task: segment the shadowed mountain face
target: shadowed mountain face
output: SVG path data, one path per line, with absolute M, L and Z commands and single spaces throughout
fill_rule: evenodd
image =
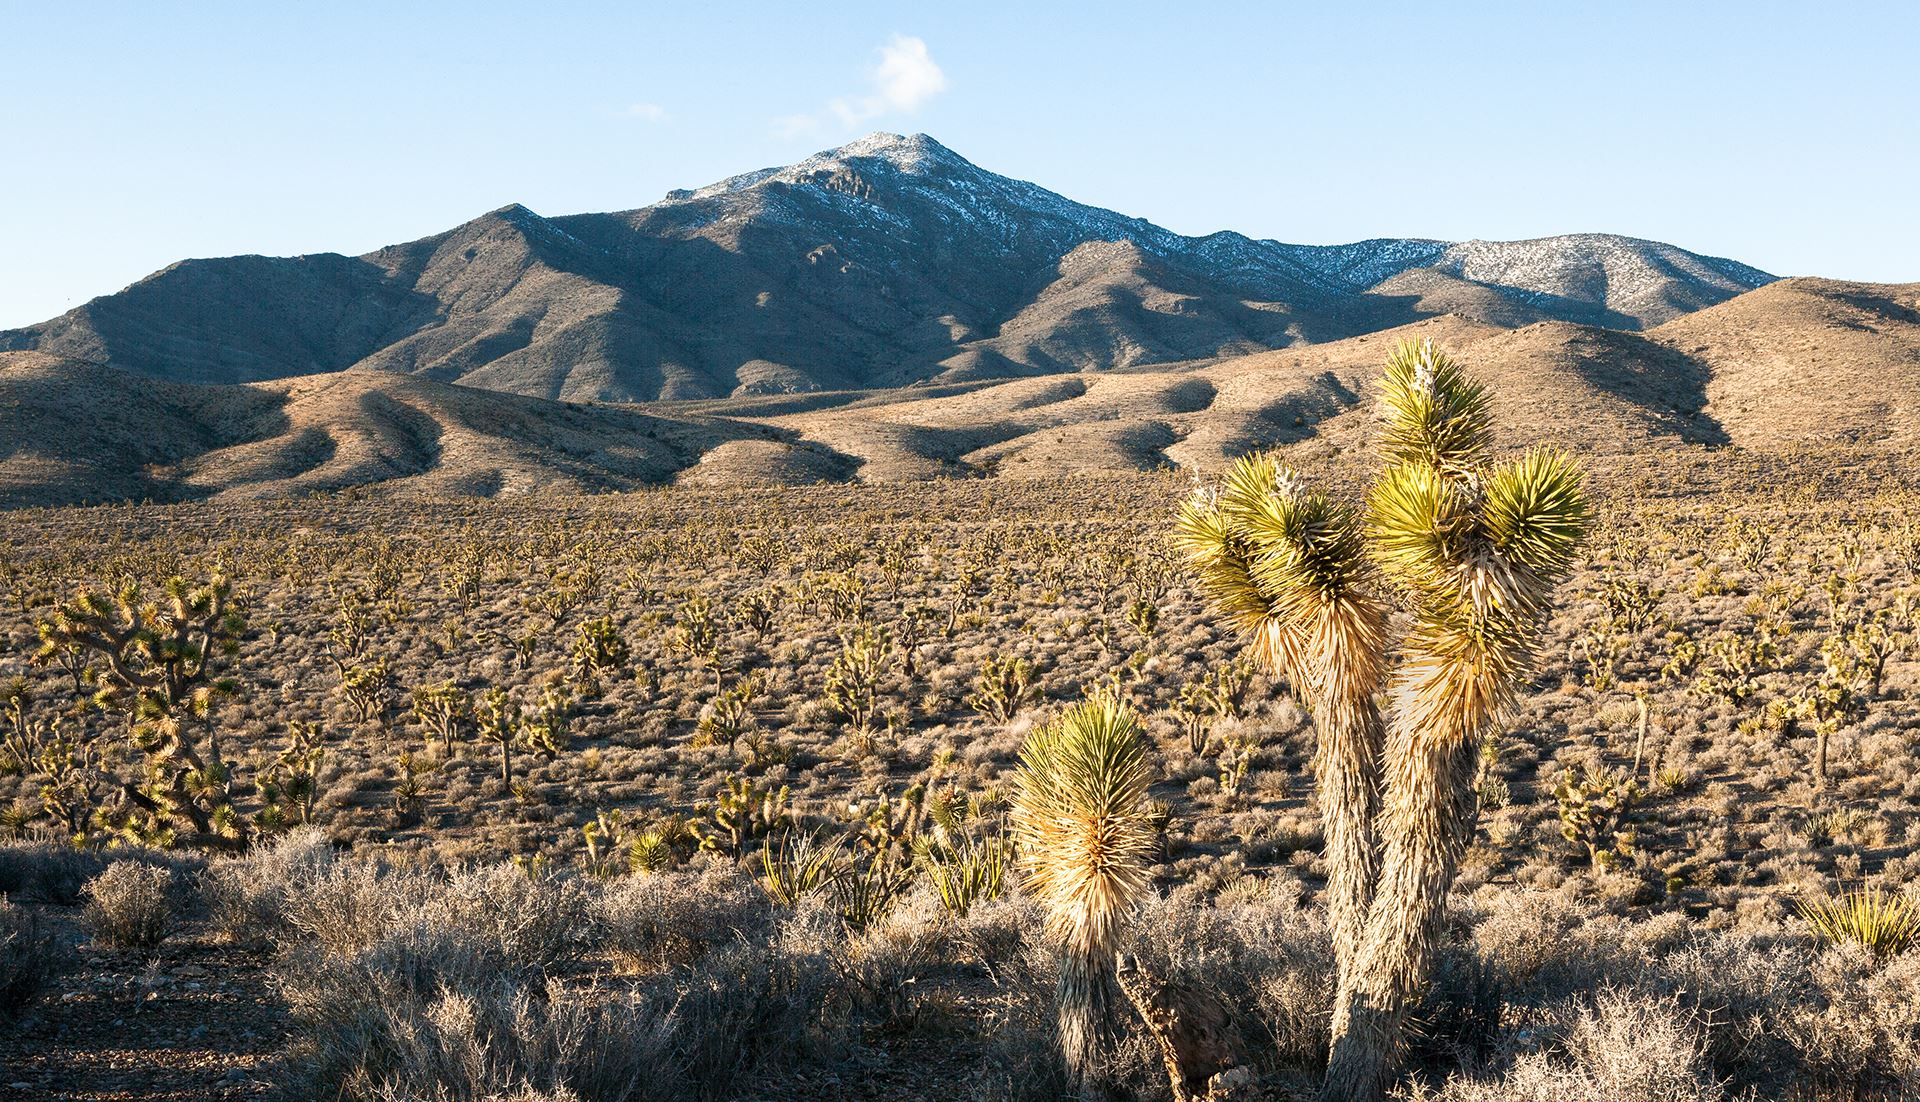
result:
M 436 236 L 353 258 L 330 255 L 185 261 L 53 320 L 0 335 L 0 351 L 34 351 L 179 383 L 247 383 L 362 367 L 539 398 L 626 401 L 701 399 L 1007 378 L 1196 361 L 1333 341 L 1452 312 L 1508 328 L 1552 319 L 1629 330 L 1651 327 L 1771 281 L 1756 269 L 1655 243 L 1594 234 L 1505 243 L 1380 239 L 1339 246 L 1294 246 L 1225 232 L 1194 239 L 982 170 L 926 136 L 874 135 L 791 166 L 743 175 L 630 212 L 547 218 L 513 205 Z

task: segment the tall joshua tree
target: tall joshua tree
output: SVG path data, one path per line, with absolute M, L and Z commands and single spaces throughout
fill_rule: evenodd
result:
M 1219 491 L 1198 493 L 1181 511 L 1177 536 L 1195 567 L 1202 590 L 1221 612 L 1250 636 L 1257 658 L 1292 684 L 1311 706 L 1320 734 L 1315 766 L 1330 871 L 1329 912 L 1339 970 L 1344 973 L 1360 945 L 1377 870 L 1375 827 L 1384 723 L 1376 698 L 1384 677 L 1387 609 L 1369 590 L 1362 525 L 1356 511 L 1306 489 L 1297 474 L 1266 454 L 1240 459 Z
M 1380 453 L 1385 465 L 1357 515 L 1301 489 L 1297 474 L 1262 456 L 1243 461 L 1220 492 L 1199 494 L 1182 512 L 1181 533 L 1207 594 L 1222 614 L 1254 634 L 1255 653 L 1289 678 L 1312 705 L 1320 731 L 1319 782 L 1328 829 L 1332 923 L 1342 959 L 1325 1096 L 1339 1102 L 1370 1102 L 1383 1094 L 1395 1069 L 1406 1012 L 1428 978 L 1446 895 L 1472 822 L 1472 782 L 1481 733 L 1511 702 L 1529 667 L 1552 590 L 1571 564 L 1587 516 L 1577 466 L 1562 454 L 1538 450 L 1498 466 L 1489 461 L 1490 423 L 1487 392 L 1430 343 L 1400 345 L 1389 358 L 1383 387 Z M 1403 609 L 1408 621 L 1398 668 L 1387 674 L 1387 596 Z M 1373 694 L 1384 677 L 1392 718 L 1384 721 Z
M 1076 1075 L 1086 1076 L 1114 1019 L 1116 947 L 1126 919 L 1147 890 L 1154 839 L 1146 797 L 1149 778 L 1138 719 L 1130 709 L 1109 697 L 1094 697 L 1071 708 L 1027 739 L 1015 777 L 1014 821 L 1026 885 L 1046 911 L 1048 928 L 1062 945 L 1059 990 L 1059 1039 L 1067 1062 Z

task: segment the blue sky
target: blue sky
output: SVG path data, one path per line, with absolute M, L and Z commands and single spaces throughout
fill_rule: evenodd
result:
M 1389 235 L 1505 239 L 1593 229 L 1656 238 L 1779 272 L 1889 281 L 1920 281 L 1920 6 L 1896 4 L 1406 4 L 1345 13 L 1335 4 L 558 4 L 0 3 L 0 328 L 45 319 L 184 256 L 357 252 L 439 231 L 513 200 L 546 214 L 625 209 L 743 170 L 788 162 L 875 129 L 926 132 L 983 166 L 1195 235 L 1223 228 L 1308 244 Z

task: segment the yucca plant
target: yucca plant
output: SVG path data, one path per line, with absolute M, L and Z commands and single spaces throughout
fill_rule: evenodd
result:
M 1429 343 L 1399 345 L 1389 357 L 1382 390 L 1381 471 L 1359 511 L 1305 488 L 1298 473 L 1262 454 L 1240 460 L 1219 490 L 1202 490 L 1181 511 L 1178 537 L 1211 604 L 1250 636 L 1255 656 L 1292 683 L 1314 715 L 1321 740 L 1315 766 L 1326 827 L 1330 910 L 1340 967 L 1326 1097 L 1338 1100 L 1377 1100 L 1387 1087 L 1407 1014 L 1428 974 L 1448 888 L 1473 821 L 1475 766 L 1481 735 L 1512 699 L 1532 661 L 1551 591 L 1570 566 L 1587 518 L 1577 465 L 1559 453 L 1537 449 L 1503 465 L 1490 463 L 1489 396 L 1460 367 Z M 1412 626 L 1398 645 L 1400 665 L 1389 674 L 1388 601 L 1405 610 Z M 1378 704 L 1383 687 L 1391 706 L 1390 724 Z
M 1865 947 L 1877 958 L 1884 959 L 1905 951 L 1920 937 L 1920 908 L 1911 897 L 1883 892 L 1869 885 L 1832 898 L 1817 899 L 1800 904 L 1800 913 L 1813 931 L 1831 943 L 1852 942 Z
M 1073 706 L 1027 739 L 1014 778 L 1013 823 L 1025 885 L 1046 911 L 1048 931 L 1061 943 L 1058 1019 L 1061 1049 L 1074 1073 L 1085 1076 L 1110 1028 L 1116 946 L 1125 921 L 1148 889 L 1155 842 L 1146 795 L 1149 777 L 1138 718 L 1113 697 L 1099 696 Z
M 823 845 L 817 832 L 790 831 L 779 836 L 762 849 L 763 886 L 770 898 L 781 905 L 793 906 L 815 892 L 831 888 L 843 873 L 841 865 L 842 847 L 841 840 Z
M 908 873 L 893 860 L 887 852 L 879 851 L 866 861 L 857 860 L 830 881 L 830 889 L 837 913 L 848 929 L 858 933 L 884 918 L 892 909 L 907 884 Z
M 974 904 L 998 898 L 1003 890 L 1006 872 L 1011 863 L 1012 845 L 1004 838 L 990 837 L 983 840 L 965 839 L 948 850 L 929 854 L 927 865 L 928 878 L 944 908 L 953 915 L 964 915 Z

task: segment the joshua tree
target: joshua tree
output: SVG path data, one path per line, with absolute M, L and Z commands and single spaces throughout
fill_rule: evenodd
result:
M 1264 456 L 1242 460 L 1219 493 L 1203 491 L 1183 512 L 1180 535 L 1213 604 L 1253 636 L 1256 656 L 1287 675 L 1311 706 L 1320 730 L 1319 781 L 1327 828 L 1332 920 L 1343 957 L 1325 1096 L 1343 1102 L 1378 1099 L 1390 1082 L 1406 1012 L 1428 977 L 1446 895 L 1472 823 L 1475 763 L 1483 731 L 1510 703 L 1531 663 L 1551 590 L 1570 565 L 1587 517 L 1576 464 L 1552 451 L 1534 451 L 1502 465 L 1489 464 L 1489 396 L 1431 343 L 1406 344 L 1391 353 L 1383 386 L 1382 470 L 1358 514 L 1304 489 L 1297 474 Z M 1404 606 L 1412 625 L 1399 646 L 1401 664 L 1386 678 L 1388 595 Z M 1386 679 L 1392 720 L 1384 723 L 1375 699 Z
M 1833 636 L 1821 648 L 1823 669 L 1815 681 L 1785 705 L 1786 733 L 1790 738 L 1799 720 L 1812 723 L 1815 739 L 1814 768 L 1816 788 L 1824 792 L 1829 782 L 1828 759 L 1832 736 L 1848 724 L 1857 721 L 1866 713 L 1866 703 L 1861 691 L 1870 674 L 1839 636 Z
M 1027 739 L 1014 780 L 1013 818 L 1026 884 L 1047 913 L 1048 928 L 1062 943 L 1058 1009 L 1060 1041 L 1066 1059 L 1077 1075 L 1086 1075 L 1108 1030 L 1115 990 L 1116 946 L 1124 921 L 1146 891 L 1155 842 L 1146 795 L 1149 778 L 1138 719 L 1129 709 L 1110 697 L 1093 697 L 1071 708 Z
M 1375 828 L 1384 724 L 1375 699 L 1384 675 L 1386 608 L 1369 592 L 1362 526 L 1354 510 L 1306 490 L 1297 475 L 1267 455 L 1252 455 L 1237 463 L 1219 492 L 1199 494 L 1182 509 L 1178 532 L 1208 599 L 1252 638 L 1256 658 L 1293 683 L 1316 716 L 1321 739 L 1315 761 L 1329 868 L 1329 909 L 1339 970 L 1344 973 L 1359 947 L 1377 871 Z
M 412 715 L 431 737 L 439 739 L 446 756 L 451 757 L 455 741 L 471 714 L 471 705 L 468 697 L 451 678 L 445 682 L 423 685 L 413 691 L 411 699 Z
M 583 697 L 592 698 L 599 696 L 601 676 L 618 677 L 630 664 L 631 653 L 629 645 L 610 618 L 603 617 L 581 623 L 570 652 L 572 679 Z
M 824 694 L 828 708 L 845 720 L 853 730 L 856 739 L 863 741 L 871 737 L 874 719 L 881 706 L 881 684 L 891 657 L 891 640 L 886 630 L 864 625 L 850 632 L 843 633 L 841 651 L 827 671 Z
M 512 745 L 519 736 L 524 720 L 523 708 L 505 689 L 493 688 L 486 691 L 481 698 L 476 715 L 479 740 L 499 745 L 502 782 L 510 788 L 512 784 Z
M 230 606 L 231 584 L 217 572 L 205 585 L 195 587 L 179 576 L 167 581 L 161 601 L 146 601 L 132 581 L 112 595 L 84 591 L 40 626 L 43 655 L 77 647 L 97 657 L 105 666 L 95 677 L 101 687 L 95 699 L 101 706 L 123 712 L 134 744 L 148 756 L 154 776 L 148 785 L 124 784 L 125 799 L 154 821 L 154 837 L 172 833 L 162 828 L 165 820 L 184 820 L 202 840 L 238 840 L 242 833 L 238 818 L 225 800 L 227 774 L 216 735 L 209 733 L 204 756 L 195 729 L 210 712 L 216 700 L 235 691 L 233 681 L 213 676 L 219 658 L 235 651 L 245 622 Z

